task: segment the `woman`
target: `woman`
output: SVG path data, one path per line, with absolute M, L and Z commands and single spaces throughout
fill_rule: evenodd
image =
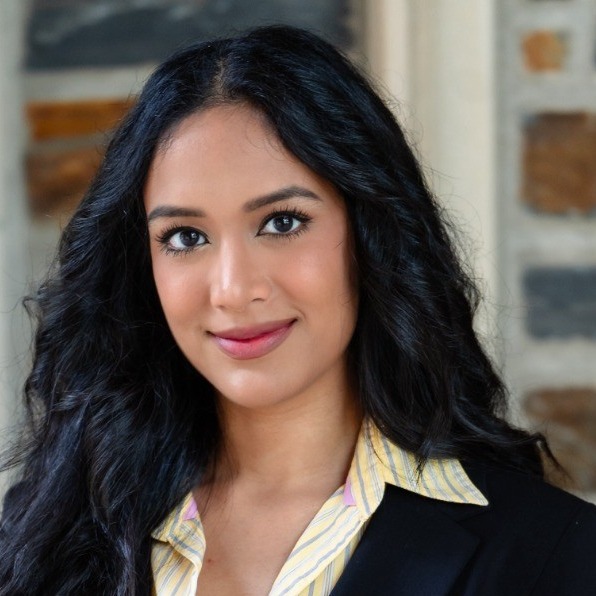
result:
M 97 178 L 63 234 L 56 267 L 35 298 L 39 321 L 33 369 L 25 387 L 31 429 L 21 455 L 22 479 L 6 496 L 0 550 L 0 594 L 421 594 L 593 594 L 596 509 L 542 482 L 541 456 L 549 453 L 541 438 L 510 427 L 503 419 L 506 392 L 471 329 L 477 294 L 455 255 L 439 213 L 398 124 L 362 76 L 331 46 L 309 33 L 286 27 L 265 27 L 236 38 L 195 45 L 175 55 L 158 68 L 111 143 Z

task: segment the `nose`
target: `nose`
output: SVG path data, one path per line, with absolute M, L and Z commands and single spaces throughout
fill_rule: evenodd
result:
M 230 242 L 221 244 L 217 251 L 217 255 L 213 264 L 213 271 L 210 290 L 210 296 L 211 304 L 214 308 L 232 311 L 243 312 L 252 302 L 265 301 L 269 298 L 271 291 L 271 283 L 266 273 L 264 263 L 259 259 L 257 249 L 252 248 L 241 242 Z

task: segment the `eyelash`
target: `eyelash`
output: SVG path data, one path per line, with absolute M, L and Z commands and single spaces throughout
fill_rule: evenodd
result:
M 287 209 L 279 209 L 268 214 L 261 222 L 258 235 L 265 235 L 279 239 L 291 240 L 307 230 L 308 225 L 312 218 L 303 211 L 297 208 L 289 208 Z M 196 232 L 201 236 L 207 240 L 207 236 L 199 230 L 191 226 L 183 226 L 174 224 L 161 232 L 156 239 L 164 253 L 177 256 L 186 254 L 198 248 L 200 245 L 191 246 L 183 249 L 174 249 L 169 244 L 170 240 L 176 233 L 188 231 L 189 232 Z M 295 230 L 285 233 L 271 234 L 260 234 L 260 231 L 271 221 L 278 217 L 284 216 L 288 216 L 299 221 L 301 225 Z
M 297 208 L 290 208 L 286 209 L 279 209 L 268 214 L 262 221 L 259 227 L 259 230 L 263 230 L 267 223 L 279 217 L 288 216 L 299 221 L 301 225 L 295 230 L 286 233 L 268 234 L 264 234 L 280 240 L 283 239 L 289 240 L 299 235 L 307 230 L 308 226 L 312 219 L 310 216 L 303 211 Z
M 156 238 L 157 242 L 161 245 L 161 250 L 166 254 L 170 254 L 176 256 L 186 254 L 196 249 L 197 245 L 181 249 L 172 248 L 169 243 L 172 237 L 176 234 L 182 232 L 197 232 L 198 234 L 206 239 L 206 236 L 201 232 L 195 228 L 190 226 L 184 226 L 173 224 L 162 231 Z

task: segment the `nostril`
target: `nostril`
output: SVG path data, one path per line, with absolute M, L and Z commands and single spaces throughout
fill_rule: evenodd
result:
M 253 267 L 247 264 L 233 267 L 228 264 L 220 269 L 211 289 L 211 299 L 213 307 L 238 311 L 244 311 L 251 303 L 266 301 L 271 294 L 271 286 L 262 269 Z

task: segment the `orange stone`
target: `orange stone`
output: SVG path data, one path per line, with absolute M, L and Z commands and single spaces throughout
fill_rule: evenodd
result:
M 133 99 L 114 99 L 112 100 L 76 101 L 68 102 L 32 102 L 27 104 L 26 113 L 32 138 L 36 141 L 84 136 L 91 135 L 112 129 L 135 103 Z
M 33 102 L 28 104 L 26 109 L 31 135 L 30 144 L 26 159 L 26 172 L 31 211 L 35 215 L 57 215 L 74 210 L 90 183 L 101 161 L 106 137 L 134 104 L 134 99 L 109 99 L 65 102 Z
M 523 38 L 522 45 L 524 60 L 527 70 L 534 72 L 538 72 L 562 69 L 567 51 L 564 37 L 559 33 L 551 31 L 542 30 L 530 33 Z
M 73 149 L 30 152 L 27 157 L 26 162 L 27 183 L 31 209 L 34 215 L 54 215 L 70 211 L 76 207 L 93 178 L 102 159 L 102 154 L 99 148 L 94 146 Z

